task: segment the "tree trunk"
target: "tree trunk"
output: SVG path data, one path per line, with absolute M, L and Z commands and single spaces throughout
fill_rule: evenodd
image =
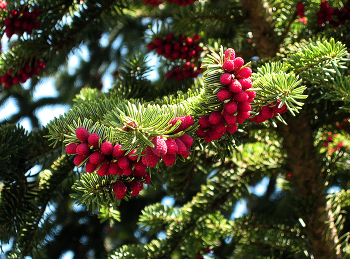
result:
M 273 28 L 274 28 L 269 20 L 268 6 L 266 2 L 261 0 L 240 0 L 241 5 L 245 10 L 247 18 L 249 23 L 248 25 L 251 29 L 253 34 L 253 38 L 256 45 L 257 55 L 261 58 L 270 58 L 275 56 L 279 49 L 278 42 Z
M 297 208 L 300 218 L 304 221 L 305 225 L 303 229 L 304 234 L 309 242 L 314 259 L 320 259 L 341 258 L 339 250 L 336 252 L 335 248 L 338 240 L 337 233 L 332 220 L 332 214 L 327 205 L 326 194 L 326 188 L 324 182 L 324 177 L 322 174 L 321 162 L 319 159 L 318 153 L 314 145 L 314 133 L 312 129 L 307 116 L 300 115 L 287 121 L 288 125 L 279 125 L 278 131 L 283 138 L 283 145 L 288 155 L 289 167 L 292 175 L 290 179 L 294 185 L 298 201 Z

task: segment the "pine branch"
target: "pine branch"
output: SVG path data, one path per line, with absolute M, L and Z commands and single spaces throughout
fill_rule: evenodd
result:
M 298 255 L 298 258 L 311 258 L 304 253 L 309 250 L 307 240 L 301 234 L 301 225 L 287 221 L 282 218 L 277 219 L 275 218 L 271 219 L 254 216 L 245 216 L 230 222 L 230 227 L 228 230 L 228 236 L 230 236 L 236 244 L 236 246 L 232 254 L 236 258 L 250 258 L 252 255 L 255 258 L 261 258 L 258 256 L 272 256 L 278 252 L 285 254 Z
M 54 146 L 63 140 L 67 143 L 73 143 L 78 141 L 75 135 L 75 129 L 82 126 L 93 132 L 99 130 L 103 139 L 108 138 L 110 142 L 123 144 L 126 151 L 130 152 L 137 147 L 139 155 L 148 146 L 154 146 L 148 139 L 154 136 L 170 136 L 175 137 L 184 134 L 181 131 L 178 135 L 171 133 L 179 127 L 180 123 L 170 127 L 169 122 L 177 117 L 191 114 L 193 108 L 198 104 L 200 97 L 195 96 L 191 93 L 186 96 L 190 97 L 184 101 L 183 95 L 180 95 L 176 98 L 182 100 L 172 105 L 142 104 L 137 100 L 132 100 L 128 101 L 119 97 L 117 90 L 108 95 L 102 95 L 95 92 L 88 92 L 91 95 L 95 95 L 94 100 L 90 95 L 89 100 L 84 101 L 75 106 L 67 113 L 63 116 L 56 118 L 47 125 L 49 132 L 49 137 Z M 187 129 L 188 133 L 193 131 L 194 127 Z M 133 127 L 129 126 L 130 122 L 134 123 Z M 125 126 L 129 129 L 125 131 Z M 80 97 L 79 101 L 83 100 Z
M 0 160 L 1 164 L 0 171 L 0 179 L 6 182 L 9 181 L 9 182 L 19 180 L 23 177 L 25 172 L 23 172 L 28 165 L 24 166 L 24 164 L 27 160 L 31 149 L 29 137 L 27 133 L 22 126 L 17 127 L 17 126 L 9 124 L 10 125 L 2 125 L 0 128 L 0 149 L 2 153 Z M 20 173 L 15 173 L 17 171 Z
M 103 95 L 102 98 L 96 100 L 85 102 L 75 106 L 73 106 L 71 110 L 63 116 L 62 115 L 58 118 L 53 119 L 47 126 L 50 132 L 49 136 L 49 140 L 54 140 L 53 145 L 56 146 L 59 141 L 63 141 L 65 134 L 69 133 L 74 134 L 75 130 L 71 128 L 74 123 L 76 127 L 83 126 L 89 128 L 93 127 L 98 129 L 100 124 L 99 123 L 103 118 L 105 114 L 112 110 L 114 106 L 117 106 L 118 98 L 109 100 L 108 100 Z M 102 127 L 101 130 L 105 131 L 106 129 Z M 91 124 L 95 124 L 94 126 Z M 99 94 L 96 95 L 99 96 Z
M 287 67 L 288 65 L 277 62 L 278 63 L 267 64 L 259 68 L 257 73 L 254 73 L 252 77 L 254 81 L 253 84 L 254 88 L 248 90 L 256 90 L 256 94 L 254 101 L 251 105 L 257 110 L 262 107 L 277 101 L 280 100 L 279 108 L 285 104 L 292 115 L 300 109 L 303 104 L 296 100 L 300 99 L 304 99 L 308 96 L 302 94 L 306 87 L 300 86 L 301 82 L 300 78 L 292 72 L 287 73 Z M 222 68 L 224 61 L 224 57 L 223 48 L 221 47 L 219 54 L 213 52 L 204 59 L 202 67 L 207 69 L 203 74 L 206 94 L 203 104 L 204 102 L 207 111 L 222 110 L 222 102 L 216 98 L 216 93 L 223 88 L 222 84 L 220 82 L 220 76 L 225 72 Z M 250 64 L 246 64 L 244 67 L 248 66 Z
M 35 187 L 34 183 L 28 183 L 23 172 L 21 181 L 13 183 L 5 183 L 2 190 L 1 195 L 1 201 L 0 205 L 1 209 L 0 221 L 1 237 L 2 241 L 5 243 L 9 242 L 9 235 L 17 232 L 21 232 L 21 227 L 25 224 L 27 215 L 30 215 L 31 211 L 35 211 L 37 209 L 32 197 L 35 192 Z
M 147 75 L 151 70 L 146 64 L 149 62 L 149 58 L 145 57 L 140 53 L 136 55 L 129 59 L 124 59 L 122 64 L 119 68 L 116 76 L 116 80 L 114 84 L 114 91 L 113 95 L 117 95 L 124 99 L 142 99 L 146 101 L 151 101 L 159 90 L 154 87 L 148 79 L 146 79 Z
M 286 61 L 296 73 L 298 75 L 314 84 L 326 82 L 333 79 L 335 75 L 340 76 L 341 74 L 339 69 L 346 69 L 345 63 L 348 61 L 347 56 L 347 50 L 345 45 L 340 42 L 336 42 L 332 37 L 329 41 L 325 39 L 312 42 L 297 44 L 295 45 L 296 51 L 294 54 L 289 55 Z
M 190 33 L 198 33 L 200 30 L 206 33 L 206 38 L 220 38 L 223 45 L 230 44 L 239 45 L 245 31 L 245 18 L 242 14 L 242 9 L 238 2 L 233 1 L 222 4 L 209 1 L 203 2 L 198 1 L 198 2 L 186 8 L 182 8 L 174 15 L 174 19 L 171 24 L 172 28 L 175 32 L 184 33 L 184 31 Z M 235 38 L 235 43 L 227 39 Z M 234 23 L 234 26 L 230 26 Z M 237 37 L 232 37 L 234 35 Z
M 339 107 L 339 112 L 343 111 L 348 112 L 350 109 L 350 76 L 342 76 L 340 77 L 336 77 L 334 81 L 333 82 L 333 86 L 327 97 L 327 99 L 337 102 L 337 101 L 344 102 L 344 106 Z
M 120 216 L 120 212 L 117 210 L 113 208 L 114 207 L 110 205 L 108 206 L 100 206 L 98 217 L 99 219 L 100 217 L 100 222 L 102 223 L 108 220 L 111 222 L 110 225 L 113 226 L 114 222 L 117 221 L 121 221 Z
M 285 104 L 292 115 L 300 109 L 303 104 L 296 99 L 304 99 L 308 96 L 302 94 L 307 87 L 302 86 L 298 86 L 302 83 L 298 76 L 296 76 L 292 73 L 272 73 L 270 74 L 264 73 L 263 76 L 261 72 L 259 72 L 260 77 L 254 76 L 255 79 L 254 86 L 262 90 L 258 91 L 257 92 L 254 105 L 260 107 L 268 105 L 271 101 L 276 102 L 277 100 L 281 100 L 280 107 Z
M 155 203 L 155 204 L 145 207 L 139 219 L 138 224 L 140 227 L 145 229 L 149 228 L 148 233 L 150 235 L 155 234 L 159 232 L 169 225 L 176 222 L 180 223 L 182 220 L 182 211 L 178 209 L 160 204 L 161 203 Z
M 238 147 L 238 151 L 232 154 L 231 158 L 234 163 L 240 168 L 244 168 L 252 172 L 256 171 L 260 172 L 276 170 L 280 170 L 284 161 L 285 155 L 281 145 L 280 146 L 279 138 L 270 131 L 269 132 L 257 134 L 256 133 L 250 132 L 252 134 L 258 135 L 259 138 L 255 142 L 251 143 L 247 143 Z
M 117 177 L 113 176 L 104 176 L 102 177 L 95 174 L 84 173 L 86 174 L 81 175 L 81 179 L 75 183 L 71 188 L 76 192 L 72 194 L 71 193 L 71 197 L 75 199 L 78 204 L 85 204 L 88 210 L 95 211 L 99 209 L 103 210 L 103 207 L 109 207 L 110 204 L 115 204 L 117 201 L 111 187 L 113 183 L 117 181 Z M 102 208 L 99 207 L 102 206 Z
M 244 190 L 242 172 L 235 172 L 230 170 L 217 174 L 212 180 L 208 180 L 207 185 L 202 187 L 202 191 L 198 193 L 192 200 L 181 208 L 181 211 L 175 212 L 171 209 L 163 210 L 163 206 L 159 205 L 155 205 L 157 209 L 160 209 L 159 214 L 160 217 L 155 220 L 154 215 L 155 212 L 152 207 L 145 209 L 140 219 L 140 223 L 144 227 L 152 226 L 156 228 L 164 226 L 161 219 L 166 220 L 169 216 L 170 222 L 167 221 L 168 226 L 167 231 L 167 238 L 164 240 L 154 240 L 150 243 L 142 247 L 140 246 L 125 246 L 121 249 L 118 249 L 110 258 L 120 258 L 127 255 L 128 252 L 136 255 L 135 251 L 141 252 L 144 251 L 147 253 L 147 258 L 160 258 L 170 256 L 180 249 L 183 251 L 182 246 L 187 247 L 187 243 L 183 240 L 192 240 L 191 236 L 199 226 L 203 226 L 202 222 L 211 217 L 210 214 L 216 211 L 225 211 L 231 206 L 231 202 L 239 198 Z M 193 246 L 192 249 L 186 249 L 184 250 L 193 252 Z M 171 215 L 164 216 L 167 211 Z M 202 237 L 194 237 L 195 239 Z M 190 241 L 190 245 L 193 243 Z
M 29 174 L 28 171 L 41 158 L 45 155 L 47 160 L 47 155 L 53 151 L 47 144 L 47 140 L 42 136 L 48 132 L 41 130 L 34 131 L 29 134 L 22 128 L 11 125 L 7 125 L 0 128 L 2 138 L 0 142 L 2 153 L 2 170 L 1 177 L 3 181 L 4 185 L 1 192 L 1 200 L 0 204 L 1 208 L 1 223 L 0 221 L 2 242 L 8 243 L 10 237 L 15 233 L 21 233 L 20 243 L 19 246 L 23 248 L 22 251 L 26 254 L 32 246 L 32 241 L 52 193 L 46 192 L 42 189 L 38 188 L 34 175 Z M 49 188 L 55 188 L 54 182 L 50 182 Z M 65 167 L 64 172 L 66 173 L 72 170 Z M 28 238 L 21 239 L 23 236 Z M 56 173 L 55 177 L 60 175 Z M 26 242 L 30 243 L 26 246 Z M 65 178 L 60 178 L 61 181 Z
M 254 217 L 246 217 L 239 220 L 232 221 L 228 221 L 215 209 L 223 210 L 222 204 L 227 202 L 226 198 L 232 199 L 232 195 L 231 190 L 224 191 L 225 186 L 222 186 L 223 193 L 228 192 L 227 196 L 219 198 L 209 202 L 205 199 L 206 195 L 214 196 L 222 191 L 219 186 L 213 186 L 208 181 L 208 186 L 202 189 L 202 193 L 198 195 L 189 203 L 180 209 L 176 209 L 159 204 L 156 204 L 145 208 L 139 220 L 140 227 L 149 228 L 150 233 L 156 233 L 166 228 L 167 238 L 164 240 L 154 240 L 149 244 L 142 246 L 124 246 L 116 251 L 111 257 L 114 259 L 129 255 L 135 258 L 141 258 L 147 256 L 147 258 L 161 258 L 174 255 L 180 250 L 182 255 L 192 256 L 202 249 L 202 247 L 196 249 L 194 238 L 200 239 L 199 243 L 216 244 L 218 238 L 232 238 L 240 243 L 234 253 L 239 258 L 246 258 L 250 250 L 249 249 L 241 250 L 244 246 L 256 246 L 258 251 L 271 250 L 271 249 L 293 253 L 308 249 L 306 239 L 300 235 L 300 224 L 295 224 L 285 221 L 276 223 L 275 219 L 269 221 Z M 196 236 L 196 232 L 201 233 L 199 237 Z M 223 176 L 219 173 L 219 179 Z M 274 222 L 271 226 L 268 222 Z M 188 249 L 187 245 L 192 248 Z
M 14 214 L 10 214 L 6 217 L 11 221 L 2 227 L 1 231 L 5 231 L 2 236 L 6 244 L 9 241 L 6 232 L 11 235 L 16 233 L 17 238 L 16 241 L 20 251 L 16 254 L 22 258 L 33 253 L 34 249 L 42 249 L 41 245 L 44 243 L 40 236 L 46 237 L 43 235 L 39 235 L 38 232 L 42 231 L 39 226 L 44 218 L 44 213 L 49 203 L 57 193 L 57 190 L 63 180 L 65 180 L 72 171 L 74 164 L 64 156 L 63 156 L 53 164 L 52 171 L 48 170 L 41 172 L 41 178 L 39 183 L 33 182 L 24 182 L 22 186 L 14 185 L 10 189 L 5 185 L 5 190 L 2 191 L 1 202 L 2 211 L 5 213 L 9 211 L 13 211 Z M 17 210 L 9 210 L 10 207 L 15 203 Z M 7 196 L 11 193 L 11 200 L 9 200 Z M 7 189 L 11 191 L 8 194 L 4 191 Z M 13 197 L 16 193 L 16 203 Z M 4 220 L 5 218 L 2 214 L 1 219 Z M 13 229 L 16 231 L 13 233 Z
M 28 38 L 21 38 L 18 44 L 8 52 L 0 54 L 0 71 L 3 75 L 10 68 L 17 72 L 22 66 L 27 58 L 31 58 L 34 56 L 39 56 L 45 59 L 50 59 L 55 52 L 67 48 L 72 48 L 80 44 L 84 39 L 84 34 L 93 29 L 94 25 L 103 14 L 110 12 L 111 6 L 115 7 L 114 11 L 119 10 L 117 15 L 121 15 L 121 10 L 126 7 L 126 1 L 121 1 L 117 3 L 113 0 L 107 0 L 96 5 L 95 1 L 85 1 L 83 6 L 79 9 L 79 15 L 74 12 L 70 14 L 73 21 L 69 24 L 65 24 L 61 21 L 67 13 L 67 11 L 76 9 L 72 1 L 68 1 L 60 2 L 51 6 L 35 6 L 42 10 L 50 10 L 51 15 L 43 16 L 39 16 L 42 24 L 45 24 L 38 33 L 34 33 Z M 116 15 L 117 11 L 113 14 Z

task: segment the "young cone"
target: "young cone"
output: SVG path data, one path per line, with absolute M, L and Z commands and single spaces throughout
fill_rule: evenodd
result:
M 163 137 L 159 136 L 156 136 L 152 141 L 152 143 L 155 145 L 153 146 L 155 147 L 151 148 L 153 152 L 153 153 L 159 157 L 161 157 L 167 153 L 167 146 L 165 141 Z
M 115 182 L 112 186 L 112 189 L 115 195 L 116 199 L 123 199 L 125 197 L 127 190 L 127 188 L 123 182 L 119 181 Z

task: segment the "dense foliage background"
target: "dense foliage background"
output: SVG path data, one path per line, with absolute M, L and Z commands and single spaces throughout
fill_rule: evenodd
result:
M 63 258 L 68 250 L 73 258 L 336 258 L 349 257 L 349 223 L 347 216 L 349 205 L 349 119 L 350 83 L 348 70 L 350 38 L 350 1 L 342 0 L 323 1 L 265 0 L 56 0 L 0 1 L 2 49 L 0 60 L 0 105 L 2 119 L 0 129 L 0 241 L 2 258 Z M 116 182 L 133 180 L 119 175 L 100 176 L 96 172 L 87 173 L 84 166 L 76 166 L 75 155 L 66 155 L 67 144 L 79 142 L 75 134 L 77 128 L 84 127 L 116 144 L 123 143 L 127 152 L 137 148 L 139 156 L 156 136 L 165 136 L 169 121 L 180 116 L 193 116 L 194 126 L 184 130 L 194 141 L 187 158 L 177 156 L 175 165 L 167 166 L 162 159 L 156 166 L 146 168 L 152 180 L 137 196 L 128 195 L 123 199 L 116 199 L 112 186 Z M 271 116 L 263 122 L 246 121 L 237 124 L 238 130 L 211 141 L 197 135 L 198 122 L 201 117 L 223 109 L 223 103 L 216 93 L 226 87 L 220 84 L 220 75 L 228 71 L 223 69 L 224 51 L 233 47 L 236 57 L 242 57 L 248 67 L 252 68 L 253 89 L 257 95 L 250 104 L 251 118 L 276 105 L 277 100 L 288 106 L 287 112 Z M 55 107 L 64 107 L 65 114 L 42 126 L 41 112 L 46 109 L 55 114 Z M 247 210 L 237 218 L 234 212 L 242 200 L 246 203 Z M 252 192 L 262 181 L 267 185 L 263 193 Z M 18 122 L 26 122 L 31 131 L 26 131 Z M 9 109 L 9 103 L 15 103 L 17 110 Z M 130 118 L 142 123 L 130 125 Z M 55 92 L 46 94 L 45 90 L 53 88 Z

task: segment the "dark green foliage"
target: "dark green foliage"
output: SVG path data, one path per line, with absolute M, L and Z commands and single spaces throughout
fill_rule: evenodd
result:
M 8 100 L 14 100 L 20 109 L 12 115 L 5 115 L 0 127 L 0 245 L 11 244 L 3 254 L 9 258 L 62 258 L 65 252 L 71 251 L 75 258 L 195 258 L 211 248 L 206 258 L 349 258 L 349 141 L 349 21 L 334 29 L 329 22 L 321 26 L 316 24 L 320 0 L 304 1 L 308 24 L 302 23 L 295 10 L 299 1 L 217 0 L 197 1 L 193 4 L 181 6 L 165 1 L 158 7 L 152 7 L 140 0 L 55 0 L 17 1 L 9 1 L 2 15 L 26 2 L 31 9 L 41 8 L 39 29 L 10 41 L 11 48 L 0 55 L 0 76 L 10 69 L 19 70 L 28 59 L 42 58 L 46 65 L 39 77 L 33 77 L 29 83 L 0 89 L 0 105 L 4 106 Z M 195 138 L 188 158 L 177 157 L 175 165 L 167 167 L 162 160 L 156 167 L 146 169 L 153 180 L 135 197 L 129 195 L 123 200 L 116 199 L 111 186 L 122 177 L 117 175 L 99 176 L 74 165 L 72 156 L 64 154 L 65 144 L 80 143 L 74 132 L 81 126 L 114 144 L 123 144 L 128 154 L 135 148 L 140 157 L 155 136 L 178 137 L 185 133 Z M 216 95 L 222 87 L 219 78 L 222 73 L 223 53 L 227 47 L 234 47 L 237 56 L 245 58 L 245 65 L 253 69 L 253 88 L 257 93 L 252 105 L 254 113 L 259 113 L 264 105 L 272 105 L 278 100 L 287 105 L 288 112 L 260 124 L 247 121 L 238 125 L 238 131 L 208 143 L 196 135 L 199 117 L 224 108 Z M 185 61 L 174 61 L 160 57 L 151 65 L 156 52 L 148 53 L 147 44 L 159 36 L 164 37 L 170 32 L 176 35 L 201 35 L 202 54 L 196 62 L 206 70 L 199 78 L 180 81 L 164 79 L 166 72 L 174 65 L 184 66 Z M 38 110 L 57 104 L 69 105 L 69 111 L 45 125 L 40 125 Z M 55 94 L 50 97 L 35 98 L 35 90 L 48 78 L 54 81 Z M 176 117 L 190 115 L 194 118 L 194 126 L 173 135 L 180 123 L 170 126 L 169 122 Z M 28 117 L 32 127 L 30 133 L 14 123 Z M 247 211 L 235 218 L 235 207 L 245 201 Z M 329 1 L 330 7 L 341 8 L 347 5 L 347 1 Z M 260 186 L 262 181 L 267 183 L 266 189 L 260 193 L 252 191 Z M 79 62 L 72 68 L 70 60 L 74 54 Z M 327 193 L 330 187 L 341 188 L 338 193 Z M 152 81 L 149 75 L 156 71 L 159 76 Z M 5 28 L 1 20 L 0 34 L 4 36 Z M 132 175 L 123 178 L 127 183 L 134 179 Z

